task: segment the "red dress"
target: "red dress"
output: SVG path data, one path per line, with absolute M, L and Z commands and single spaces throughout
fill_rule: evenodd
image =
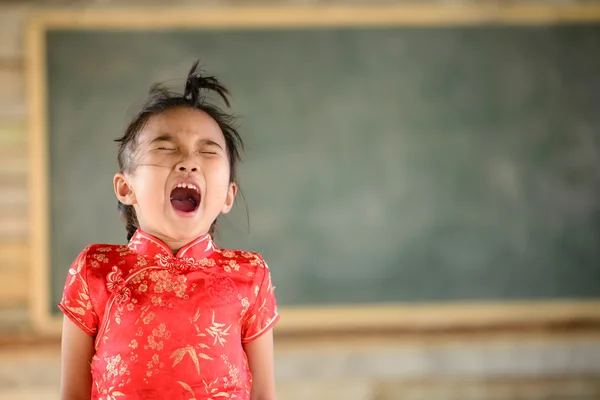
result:
M 252 379 L 242 344 L 254 340 L 270 329 L 279 319 L 268 267 L 262 258 L 256 253 L 215 248 L 210 236 L 206 235 L 181 248 L 175 256 L 163 242 L 139 230 L 127 245 L 92 245 L 83 250 L 72 264 L 59 307 L 67 317 L 95 339 L 95 352 L 91 365 L 93 381 L 92 399 L 173 399 L 220 399 L 249 400 Z

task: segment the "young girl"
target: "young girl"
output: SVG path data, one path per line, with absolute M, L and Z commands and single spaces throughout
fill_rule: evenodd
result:
M 242 142 L 229 116 L 205 100 L 204 92 L 215 91 L 229 106 L 227 89 L 215 78 L 201 75 L 196 62 L 189 73 L 183 97 L 155 85 L 141 112 L 133 119 L 119 143 L 118 162 L 120 172 L 114 176 L 114 188 L 127 229 L 128 245 L 93 244 L 84 249 L 72 264 L 59 307 L 64 312 L 61 398 L 67 400 L 90 399 L 197 399 L 274 400 L 273 347 L 272 328 L 279 318 L 268 268 L 262 257 L 255 253 L 217 248 L 211 239 L 218 214 L 230 212 L 236 193 L 236 169 Z

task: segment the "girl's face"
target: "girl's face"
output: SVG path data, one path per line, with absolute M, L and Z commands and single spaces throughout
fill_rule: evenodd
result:
M 207 114 L 199 110 L 182 107 L 177 107 L 151 117 L 137 138 L 137 144 L 132 155 L 133 159 L 131 172 L 117 174 L 114 179 L 115 191 L 121 202 L 134 206 L 141 229 L 162 240 L 174 250 L 179 248 L 207 232 L 219 214 L 229 212 L 233 204 L 237 188 L 235 184 L 230 182 L 230 169 L 225 140 L 217 123 Z

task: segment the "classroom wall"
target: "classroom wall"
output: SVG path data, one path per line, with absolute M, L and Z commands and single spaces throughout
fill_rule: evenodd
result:
M 139 7 L 160 3 L 152 0 L 122 1 L 99 0 L 85 1 L 39 1 L 0 1 L 0 314 L 0 328 L 9 326 L 9 320 L 14 324 L 26 322 L 29 280 L 28 255 L 27 246 L 29 235 L 28 206 L 31 199 L 27 189 L 28 157 L 28 141 L 27 137 L 28 111 L 26 96 L 26 49 L 24 48 L 27 17 L 42 7 L 49 8 L 94 8 Z M 308 0 L 270 0 L 271 4 L 331 4 L 331 1 Z M 219 3 L 234 7 L 238 5 L 259 4 L 265 5 L 265 1 L 247 0 L 233 0 Z M 188 6 L 191 2 L 180 0 L 169 4 Z M 461 3 L 477 3 L 477 0 L 465 0 Z M 345 2 L 355 4 L 361 0 L 347 0 Z M 379 3 L 393 3 L 395 0 L 386 0 Z M 370 1 L 362 0 L 365 3 L 374 4 Z M 494 2 L 502 5 L 503 0 Z M 215 1 L 203 3 L 215 4 Z M 562 0 L 561 4 L 570 2 Z
M 556 398 L 591 399 L 600 394 L 600 385 L 596 376 L 589 376 L 600 360 L 600 348 L 596 339 L 570 337 L 543 341 L 503 337 L 497 340 L 482 342 L 461 339 L 442 345 L 434 340 L 405 341 L 401 344 L 375 340 L 376 346 L 369 342 L 358 348 L 352 343 L 341 342 L 336 346 L 312 343 L 299 353 L 297 345 L 289 348 L 279 346 L 277 359 L 277 373 L 281 398 L 388 400 L 402 398 L 425 399 L 501 399 L 518 398 L 543 399 Z M 28 17 L 40 7 L 141 7 L 162 2 L 145 0 L 45 1 L 0 1 L 0 338 L 8 332 L 28 329 L 27 315 L 30 280 L 27 245 L 30 231 L 27 209 L 36 196 L 30 196 L 27 186 L 28 162 L 28 109 L 26 101 L 26 83 L 25 24 Z M 55 394 L 59 378 L 58 357 L 54 347 L 48 355 L 40 354 L 36 348 L 28 359 L 22 353 L 0 357 L 0 380 L 11 383 L 14 396 L 1 398 L 23 398 L 21 387 L 48 387 Z M 213 0 L 203 3 L 236 5 L 258 3 L 263 4 L 329 4 L 334 2 L 323 0 L 232 0 L 225 2 Z M 535 371 L 552 372 L 561 378 L 546 378 Z M 488 375 L 505 377 L 488 382 L 477 379 Z M 346 0 L 347 3 L 374 3 L 368 0 Z M 193 1 L 170 1 L 170 5 L 189 4 Z M 55 398 L 37 392 L 40 398 Z M 442 377 L 433 382 L 428 376 Z M 514 376 L 525 378 L 516 383 Z M 455 0 L 466 3 L 479 0 Z M 384 0 L 380 3 L 391 3 L 395 0 Z M 32 373 L 22 374 L 26 368 Z M 557 0 L 545 0 L 553 4 Z M 566 4 L 570 0 L 558 0 Z

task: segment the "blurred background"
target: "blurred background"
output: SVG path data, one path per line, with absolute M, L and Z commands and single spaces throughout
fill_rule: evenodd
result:
M 0 1 L 0 399 L 57 399 L 60 376 L 60 315 L 56 307 L 71 260 L 89 243 L 124 243 L 125 232 L 118 218 L 112 185 L 116 164 L 115 139 L 142 102 L 151 84 L 164 81 L 182 91 L 186 72 L 196 58 L 233 92 L 233 108 L 247 147 L 239 178 L 244 195 L 232 214 L 219 221 L 218 245 L 261 251 L 271 268 L 282 317 L 276 329 L 276 374 L 279 399 L 399 400 L 403 399 L 600 399 L 600 112 L 600 3 L 559 1 L 529 3 L 467 0 L 460 2 L 274 1 L 181 2 L 124 1 Z M 27 24 L 36 15 L 38 25 Z

